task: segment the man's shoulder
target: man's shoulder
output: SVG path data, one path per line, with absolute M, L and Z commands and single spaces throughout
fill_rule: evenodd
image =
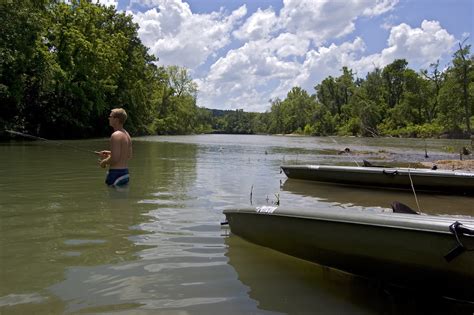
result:
M 128 132 L 125 130 L 117 130 L 113 132 L 112 135 L 113 136 L 124 136 L 128 135 Z
M 117 130 L 112 133 L 111 138 L 114 139 L 118 140 L 127 139 L 130 137 L 126 131 Z

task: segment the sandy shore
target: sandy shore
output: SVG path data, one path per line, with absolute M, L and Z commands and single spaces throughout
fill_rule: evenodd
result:
M 437 169 L 454 170 L 474 171 L 474 160 L 437 160 L 439 161 L 431 162 L 422 162 L 421 164 L 425 166 L 430 168 L 434 165 L 435 165 L 439 168 Z

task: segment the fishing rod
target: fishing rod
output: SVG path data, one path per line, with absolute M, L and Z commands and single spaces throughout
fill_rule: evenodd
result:
M 85 152 L 90 153 L 98 154 L 99 152 L 91 150 L 85 149 L 75 146 L 63 143 L 63 142 L 55 140 L 51 140 L 44 138 L 24 133 L 11 130 L 4 130 L 7 132 L 11 134 L 37 140 L 41 140 L 47 142 L 53 143 L 57 145 L 72 148 L 72 149 Z

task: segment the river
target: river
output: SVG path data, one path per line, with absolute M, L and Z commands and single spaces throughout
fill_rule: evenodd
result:
M 280 164 L 311 163 L 349 165 L 361 164 L 364 158 L 373 162 L 415 166 L 421 161 L 459 158 L 459 148 L 470 144 L 464 140 L 440 140 L 361 138 L 211 135 L 163 136 L 134 138 L 134 156 L 130 163 L 131 183 L 127 189 L 107 188 L 104 183 L 105 171 L 97 166 L 97 157 L 86 151 L 106 149 L 107 139 L 55 142 L 33 141 L 9 141 L 0 144 L 0 314 L 161 314 L 313 314 L 401 314 L 434 313 L 472 314 L 474 306 L 417 292 L 388 290 L 380 283 L 300 260 L 242 240 L 220 225 L 224 220 L 223 208 L 271 204 L 278 200 L 284 205 L 339 209 L 348 208 L 357 211 L 390 211 L 390 202 L 398 200 L 418 209 L 412 192 L 342 187 L 288 180 L 280 171 Z M 473 197 L 417 194 L 421 212 L 443 215 L 474 216 Z M 347 146 L 352 152 L 340 154 Z

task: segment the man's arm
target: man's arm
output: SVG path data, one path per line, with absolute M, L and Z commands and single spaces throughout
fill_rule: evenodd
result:
M 123 141 L 121 135 L 118 133 L 114 132 L 111 137 L 110 144 L 111 150 L 106 152 L 108 152 L 108 153 L 106 158 L 100 161 L 100 165 L 103 169 L 104 168 L 108 165 L 113 165 L 117 163 L 120 161 L 121 151 L 121 142 Z
M 100 156 L 100 158 L 104 159 L 105 158 L 109 156 L 110 156 L 111 152 L 108 150 L 103 150 L 101 151 L 95 151 L 96 154 Z

